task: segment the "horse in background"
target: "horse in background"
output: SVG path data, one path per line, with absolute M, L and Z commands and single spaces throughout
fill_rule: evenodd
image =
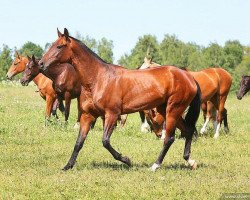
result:
M 69 117 L 70 109 L 71 99 L 77 98 L 78 111 L 78 115 L 77 122 L 75 125 L 75 128 L 79 126 L 80 118 L 81 115 L 80 110 L 79 99 L 81 91 L 81 85 L 79 81 L 77 81 L 77 76 L 78 76 L 72 65 L 71 65 L 67 63 L 63 63 L 58 66 L 48 69 L 46 72 L 42 72 L 53 82 L 52 85 L 53 89 L 56 93 L 57 98 L 59 102 L 61 102 L 65 99 L 65 122 L 67 123 Z M 23 76 L 21 80 L 22 85 L 28 85 L 29 82 L 36 79 L 40 76 L 44 76 L 40 73 L 38 66 L 39 59 L 36 59 L 33 54 L 32 58 L 29 58 L 29 63 L 27 64 L 23 74 Z
M 48 78 L 41 74 L 40 74 L 32 80 L 37 85 L 40 96 L 46 101 L 45 118 L 45 126 L 47 126 L 51 116 L 51 114 L 56 117 L 57 117 L 56 111 L 58 106 L 58 102 L 56 97 L 56 93 L 53 88 L 52 85 L 52 81 Z M 19 55 L 16 51 L 16 56 L 6 75 L 7 79 L 11 79 L 16 75 L 24 71 L 26 66 L 28 63 L 30 58 L 23 56 Z M 64 112 L 64 108 L 63 104 L 59 104 L 59 108 L 61 112 Z
M 195 72 L 190 71 L 185 68 L 182 70 L 187 70 L 194 78 L 198 82 L 200 86 L 202 95 L 201 97 L 202 101 L 202 105 L 201 107 L 203 111 L 203 115 L 205 120 L 205 122 L 200 132 L 203 134 L 206 130 L 207 125 L 210 120 L 214 120 L 214 124 L 215 132 L 214 138 L 217 138 L 219 135 L 220 126 L 223 119 L 224 123 L 224 129 L 227 133 L 229 131 L 227 119 L 227 111 L 224 107 L 232 82 L 232 78 L 230 74 L 225 70 L 221 68 L 210 68 Z M 144 62 L 140 68 L 145 68 L 159 67 L 160 65 L 151 61 L 153 60 L 145 57 Z M 152 120 L 154 117 L 147 116 Z M 149 112 L 150 115 L 153 112 Z
M 89 131 L 91 123 L 99 116 L 104 118 L 103 146 L 108 150 L 115 159 L 131 166 L 131 162 L 128 157 L 123 156 L 112 147 L 110 143 L 110 138 L 119 115 L 137 112 L 142 110 L 149 109 L 156 107 L 158 112 L 161 113 L 166 122 L 166 135 L 163 147 L 158 158 L 151 168 L 154 171 L 159 168 L 167 152 L 175 138 L 175 131 L 176 127 L 182 130 L 186 138 L 183 158 L 195 169 L 198 164 L 190 158 L 190 150 L 192 141 L 192 137 L 195 130 L 195 125 L 199 116 L 200 108 L 200 91 L 198 85 L 190 74 L 185 71 L 172 66 L 164 66 L 160 68 L 140 70 L 129 70 L 117 65 L 109 64 L 104 61 L 80 41 L 70 36 L 66 28 L 63 35 L 58 29 L 58 38 L 39 62 L 41 70 L 45 71 L 52 67 L 65 62 L 71 63 L 74 67 L 79 76 L 83 89 L 81 93 L 81 103 L 82 115 L 80 121 L 80 130 L 72 155 L 63 170 L 71 169 L 74 165 L 77 157 L 83 145 Z M 189 105 L 189 110 L 184 120 L 182 114 Z
M 242 76 L 242 78 L 240 82 L 240 87 L 238 92 L 237 95 L 238 100 L 241 100 L 244 95 L 250 90 L 250 76 L 244 75 L 246 76 Z

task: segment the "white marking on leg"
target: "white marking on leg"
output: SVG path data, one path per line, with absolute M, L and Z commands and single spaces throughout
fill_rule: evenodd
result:
M 166 136 L 166 130 L 164 128 L 162 131 L 161 140 L 164 140 Z
M 74 129 L 79 129 L 80 127 L 80 123 L 78 122 L 76 122 L 74 126 Z
M 196 161 L 189 158 L 188 161 L 187 161 L 190 166 L 193 166 L 195 162 Z
M 157 168 L 158 169 L 160 166 L 160 164 L 158 164 L 154 163 L 151 168 L 151 171 L 155 172 Z
M 210 118 L 208 117 L 206 117 L 206 120 L 203 126 L 200 131 L 201 134 L 205 133 L 206 129 L 207 126 L 210 120 Z
M 219 137 L 220 123 L 218 123 L 217 126 L 216 131 L 214 137 L 215 139 Z
M 148 123 L 146 119 L 142 124 L 141 127 L 141 132 L 145 133 L 149 132 L 150 128 L 149 124 Z

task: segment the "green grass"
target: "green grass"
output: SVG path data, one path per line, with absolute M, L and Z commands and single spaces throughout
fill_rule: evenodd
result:
M 223 193 L 243 193 L 250 192 L 249 176 L 250 172 L 250 122 L 250 95 L 239 102 L 234 95 L 229 97 L 226 106 L 228 110 L 230 133 L 226 134 L 222 130 L 218 140 L 213 140 L 212 124 L 208 134 L 200 137 L 192 146 L 192 157 L 198 161 L 198 168 L 195 172 L 186 167 L 183 157 L 184 139 L 177 139 L 170 149 L 160 169 L 154 173 L 148 169 L 155 161 L 162 147 L 162 141 L 158 140 L 152 133 L 144 134 L 140 133 L 140 123 L 138 114 L 130 115 L 124 129 L 118 127 L 114 132 L 111 139 L 112 145 L 120 152 L 130 157 L 133 163 L 133 167 L 129 168 L 125 165 L 115 160 L 102 145 L 102 130 L 101 119 L 97 123 L 95 129 L 90 132 L 83 148 L 78 157 L 75 167 L 67 172 L 61 170 L 70 157 L 78 132 L 72 128 L 77 117 L 76 106 L 76 101 L 73 101 L 68 128 L 56 123 L 44 128 L 44 114 L 45 102 L 35 92 L 36 88 L 32 86 L 26 87 L 0 83 L 0 199 L 219 199 Z M 201 116 L 197 126 L 201 129 L 202 121 Z

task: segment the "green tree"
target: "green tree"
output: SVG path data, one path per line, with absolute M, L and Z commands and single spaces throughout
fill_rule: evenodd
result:
M 222 67 L 224 65 L 225 61 L 225 56 L 223 48 L 218 44 L 216 43 L 211 43 L 209 46 L 203 49 L 203 54 L 205 61 L 205 66 L 208 67 L 213 67 L 218 66 Z
M 130 55 L 126 55 L 121 57 L 118 62 L 119 64 L 124 66 L 128 68 L 135 68 L 141 66 L 143 62 L 145 56 L 146 56 L 153 59 L 156 62 L 161 63 L 161 58 L 159 52 L 159 45 L 157 40 L 155 36 L 149 35 L 145 35 L 141 37 L 140 37 L 134 48 L 131 50 L 131 54 Z M 125 62 L 124 58 L 128 60 Z
M 113 61 L 113 50 L 112 52 L 113 46 L 113 41 L 111 40 L 107 40 L 106 38 L 102 38 L 98 43 L 98 48 L 97 46 L 98 54 L 102 59 L 108 63 L 112 63 Z
M 11 56 L 12 52 L 12 51 L 7 45 L 3 45 L 3 46 L 0 52 L 0 78 L 3 79 L 4 79 L 8 70 L 8 69 L 10 66 L 12 62 L 13 61 Z
M 224 68 L 231 70 L 236 68 L 241 62 L 243 58 L 244 53 L 244 49 L 243 47 L 238 40 L 230 41 L 230 40 L 226 42 L 224 48 L 225 59 Z
M 30 56 L 34 55 L 39 58 L 41 58 L 43 54 L 43 50 L 41 46 L 36 44 L 29 41 L 30 42 L 27 42 L 21 47 L 22 48 L 17 51 L 20 52 L 21 55 L 26 56 Z

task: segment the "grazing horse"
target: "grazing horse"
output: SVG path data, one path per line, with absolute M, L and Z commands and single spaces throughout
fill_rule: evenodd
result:
M 146 109 L 157 107 L 158 111 L 166 118 L 166 135 L 162 150 L 156 162 L 151 168 L 154 171 L 159 168 L 167 152 L 175 138 L 175 132 L 176 126 L 182 130 L 185 134 L 186 139 L 184 153 L 184 159 L 191 165 L 194 170 L 198 164 L 190 158 L 190 152 L 191 144 L 196 122 L 198 118 L 200 110 L 200 91 L 198 86 L 192 76 L 185 71 L 172 66 L 167 66 L 153 69 L 137 70 L 129 70 L 117 65 L 109 64 L 104 61 L 80 41 L 70 36 L 66 28 L 63 35 L 58 29 L 58 38 L 39 62 L 41 70 L 46 71 L 51 67 L 61 63 L 69 62 L 73 65 L 79 76 L 83 89 L 81 95 L 81 105 L 82 113 L 80 121 L 80 130 L 72 155 L 63 170 L 67 170 L 73 167 L 79 152 L 82 147 L 90 129 L 90 124 L 100 115 L 104 120 L 103 145 L 112 155 L 117 160 L 131 166 L 131 162 L 128 157 L 123 156 L 112 147 L 110 143 L 110 138 L 119 115 L 124 114 L 132 113 Z M 182 114 L 189 105 L 188 113 L 183 120 Z
M 202 101 L 202 105 L 201 107 L 203 111 L 205 121 L 204 125 L 201 130 L 201 133 L 204 133 L 207 125 L 210 119 L 215 119 L 214 128 L 215 126 L 215 133 L 214 138 L 217 138 L 219 135 L 219 131 L 222 120 L 224 120 L 224 128 L 226 132 L 228 132 L 227 111 L 224 107 L 224 105 L 232 83 L 232 78 L 230 74 L 225 70 L 221 68 L 209 68 L 196 72 L 188 71 L 194 78 L 198 82 L 201 89 L 202 96 L 201 97 Z M 160 66 L 159 64 L 152 62 L 152 60 L 145 57 L 144 62 L 140 68 L 141 69 L 150 68 Z M 217 120 L 216 117 L 216 111 L 218 111 Z M 150 111 L 149 114 L 153 114 Z M 182 68 L 185 70 L 187 68 Z
M 77 123 L 75 126 L 80 123 L 80 117 L 81 115 L 80 110 L 79 99 L 81 91 L 81 84 L 78 80 L 77 76 L 78 76 L 73 66 L 67 63 L 63 63 L 58 66 L 49 68 L 49 69 L 42 73 L 45 75 L 53 81 L 52 86 L 56 93 L 58 99 L 60 103 L 64 100 L 65 100 L 65 122 L 69 121 L 68 120 L 70 109 L 71 99 L 77 98 L 78 106 L 78 118 Z M 24 85 L 28 85 L 28 83 L 37 77 L 40 73 L 38 66 L 38 59 L 35 59 L 34 55 L 33 55 L 26 67 L 21 82 Z
M 246 76 L 242 76 L 242 79 L 240 83 L 240 88 L 237 94 L 237 97 L 240 101 L 244 95 L 250 90 L 250 76 L 244 75 Z
M 37 85 L 39 92 L 40 96 L 46 101 L 45 120 L 45 126 L 47 126 L 51 115 L 51 113 L 56 116 L 56 110 L 57 104 L 56 97 L 56 93 L 52 86 L 52 81 L 48 78 L 42 74 L 37 75 L 33 80 L 36 85 Z M 11 79 L 16 75 L 24 71 L 26 66 L 29 61 L 29 59 L 30 58 L 19 55 L 17 51 L 16 53 L 16 57 L 9 69 L 6 76 L 9 79 Z M 64 110 L 64 106 L 62 105 L 58 108 L 62 111 Z

